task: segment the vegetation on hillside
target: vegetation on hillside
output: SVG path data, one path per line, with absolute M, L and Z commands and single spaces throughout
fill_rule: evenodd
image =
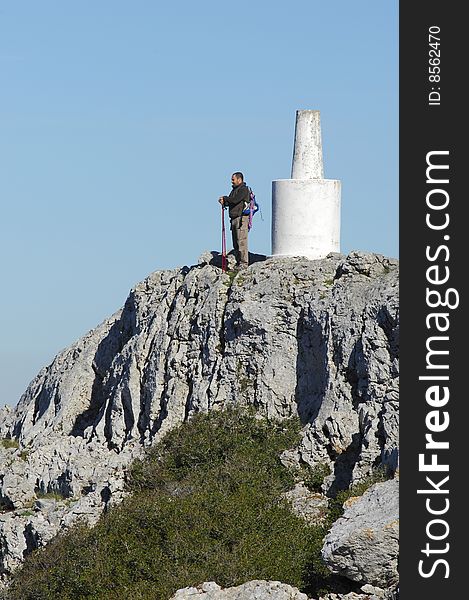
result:
M 331 523 L 340 513 L 336 505 L 323 525 L 310 526 L 292 513 L 282 494 L 294 486 L 294 476 L 279 460 L 281 452 L 298 444 L 301 425 L 297 418 L 281 422 L 258 419 L 253 414 L 234 410 L 199 415 L 166 435 L 159 444 L 149 450 L 144 458 L 133 463 L 129 470 L 127 484 L 130 494 L 123 503 L 104 514 L 93 528 L 77 525 L 27 557 L 23 567 L 15 574 L 12 584 L 3 597 L 8 600 L 115 600 L 168 600 L 177 589 L 207 581 L 215 581 L 224 587 L 238 585 L 252 579 L 278 580 L 310 593 L 330 586 L 332 579 L 319 557 L 322 540 Z M 315 471 L 313 481 L 315 487 L 327 472 Z

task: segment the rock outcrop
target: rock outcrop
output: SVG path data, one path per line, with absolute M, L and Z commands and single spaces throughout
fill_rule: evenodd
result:
M 322 522 L 327 512 L 328 504 L 328 500 L 324 495 L 313 492 L 306 487 L 303 482 L 295 484 L 293 489 L 287 492 L 284 496 L 289 503 L 294 514 L 301 517 L 309 524 L 317 524 Z
M 378 483 L 369 488 L 361 497 L 351 498 L 344 504 L 344 515 L 335 522 L 325 539 L 322 554 L 325 561 L 332 571 L 360 583 L 368 583 L 385 588 L 391 588 L 396 586 L 398 579 L 399 499 L 398 480 L 394 479 L 383 483 Z
M 199 586 L 180 589 L 170 600 L 195 600 L 199 598 L 203 600 L 308 600 L 308 596 L 292 586 L 275 581 L 254 580 L 241 585 L 224 589 L 215 582 L 205 582 Z M 393 594 L 379 588 L 368 585 L 364 585 L 359 593 L 337 594 L 328 594 L 318 600 L 394 600 Z
M 216 582 L 206 582 L 197 587 L 191 587 L 178 590 L 171 600 L 187 600 L 199 598 L 207 600 L 308 600 L 307 595 L 300 592 L 297 588 L 278 582 L 271 582 L 260 580 L 254 580 L 235 587 L 222 589 Z
M 329 494 L 365 477 L 379 463 L 395 471 L 398 457 L 398 262 L 379 255 L 354 252 L 346 257 L 336 253 L 316 262 L 301 258 L 271 258 L 259 261 L 234 277 L 219 271 L 208 253 L 196 266 L 153 273 L 132 290 L 123 308 L 60 354 L 33 379 L 14 410 L 0 409 L 0 569 L 6 575 L 34 548 L 44 544 L 61 529 L 81 518 L 93 523 L 105 507 L 123 499 L 125 469 L 129 462 L 173 427 L 200 411 L 218 410 L 228 405 L 254 405 L 262 416 L 282 419 L 298 413 L 304 426 L 303 442 L 292 454 L 298 462 L 329 465 L 331 474 L 325 481 L 322 494 Z

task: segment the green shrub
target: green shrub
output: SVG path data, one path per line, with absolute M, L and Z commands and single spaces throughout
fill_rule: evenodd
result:
M 313 491 L 320 492 L 321 488 L 325 478 L 332 473 L 331 469 L 329 465 L 324 463 L 319 463 L 313 466 L 308 465 L 303 467 L 303 475 L 304 483 L 306 487 Z
M 0 444 L 6 449 L 15 448 L 13 449 L 18 449 L 19 447 L 19 443 L 16 439 L 8 438 L 3 438 L 1 439 L 0 440 Z
M 234 280 L 239 273 L 237 270 L 228 270 L 224 273 L 228 276 L 229 279 L 223 282 L 228 288 L 231 288 L 233 284 Z
M 37 488 L 35 492 L 36 498 L 41 499 L 45 499 L 59 501 L 63 501 L 65 497 L 64 496 L 64 495 L 57 491 L 52 491 L 44 492 Z
M 22 450 L 19 455 L 19 456 L 23 461 L 27 461 L 27 460 L 29 456 L 29 451 L 27 450 Z
M 160 443 L 132 465 L 128 472 L 127 489 L 131 494 L 118 506 L 109 510 L 92 529 L 80 524 L 28 556 L 22 569 L 18 571 L 8 592 L 7 600 L 70 600 L 110 600 L 116 598 L 138 600 L 168 600 L 176 589 L 213 579 L 226 588 L 253 579 L 279 580 L 307 591 L 327 582 L 328 574 L 319 557 L 325 528 L 310 525 L 293 514 L 280 495 L 294 485 L 294 477 L 280 462 L 279 453 L 298 444 L 301 425 L 298 419 L 280 422 L 256 419 L 252 414 L 235 410 L 196 416 L 188 423 L 168 433 Z

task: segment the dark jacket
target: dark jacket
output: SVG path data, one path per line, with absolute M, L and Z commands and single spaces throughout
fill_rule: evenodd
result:
M 245 202 L 249 204 L 250 198 L 249 190 L 244 181 L 239 185 L 234 187 L 229 195 L 230 196 L 223 196 L 224 200 L 224 206 L 229 206 L 229 214 L 230 220 L 240 216 L 245 207 Z

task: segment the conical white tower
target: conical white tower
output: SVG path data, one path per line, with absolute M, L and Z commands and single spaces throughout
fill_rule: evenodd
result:
M 323 179 L 323 163 L 320 118 L 319 110 L 298 110 L 296 114 L 295 136 L 291 179 L 272 181 L 272 255 L 297 256 L 305 256 L 311 259 L 324 258 L 329 252 L 340 252 L 340 220 L 341 184 L 339 180 Z

